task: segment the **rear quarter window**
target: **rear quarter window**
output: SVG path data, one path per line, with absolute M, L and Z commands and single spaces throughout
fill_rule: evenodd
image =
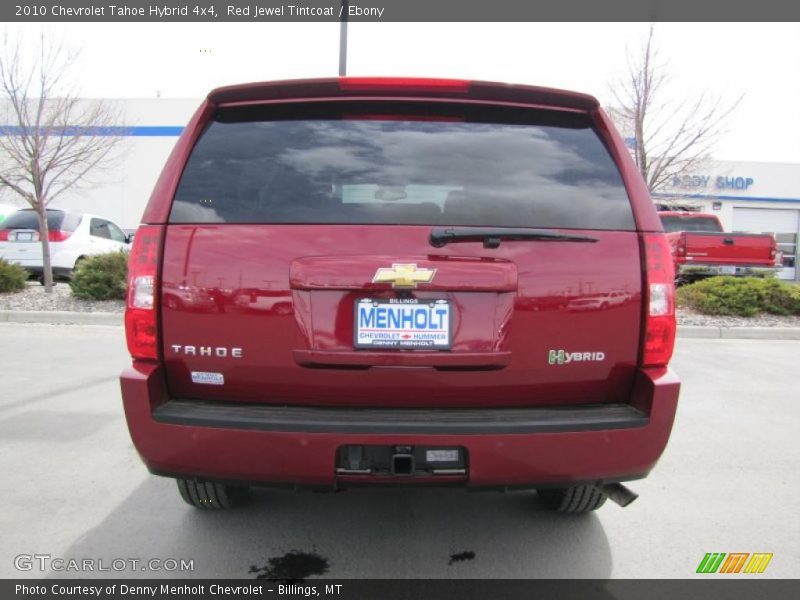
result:
M 686 217 L 665 215 L 661 215 L 661 221 L 666 233 L 678 232 L 722 232 L 723 230 L 718 220 L 713 217 Z
M 527 110 L 442 108 L 379 105 L 327 109 L 311 108 L 277 115 L 253 110 L 224 111 L 209 125 L 191 153 L 175 195 L 170 220 L 175 223 L 321 223 L 533 227 L 631 230 L 635 228 L 630 203 L 617 167 L 585 115 Z
M 61 229 L 65 231 L 74 232 L 78 228 L 82 220 L 82 215 L 75 213 L 68 213 L 64 218 Z

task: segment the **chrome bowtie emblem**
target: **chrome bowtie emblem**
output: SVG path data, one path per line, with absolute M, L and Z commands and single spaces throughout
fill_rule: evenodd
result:
M 419 283 L 430 283 L 435 275 L 437 269 L 418 268 L 416 264 L 393 264 L 391 268 L 378 268 L 372 281 L 374 283 L 392 283 L 392 287 L 397 288 L 416 288 Z

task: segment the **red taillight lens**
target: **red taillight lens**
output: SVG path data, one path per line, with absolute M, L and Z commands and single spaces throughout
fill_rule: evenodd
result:
M 383 91 L 395 89 L 407 91 L 422 92 L 452 92 L 465 93 L 469 91 L 470 81 L 466 80 L 452 79 L 416 78 L 349 77 L 339 78 L 339 88 L 344 91 Z
M 162 231 L 161 226 L 140 226 L 135 235 L 128 265 L 128 287 L 125 317 L 126 335 L 129 352 L 134 359 L 146 359 L 153 360 L 158 359 L 156 308 L 156 278 Z
M 7 230 L 0 230 L 0 241 L 8 241 L 9 235 L 9 231 Z
M 54 230 L 56 231 L 50 230 L 52 231 L 48 231 L 48 238 L 50 242 L 62 242 L 68 239 L 72 233 L 72 232 L 60 230 Z
M 668 242 L 664 234 L 644 234 L 643 240 L 646 268 L 644 350 L 642 362 L 644 367 L 660 367 L 668 364 L 673 352 L 676 332 L 674 278 L 674 267 Z

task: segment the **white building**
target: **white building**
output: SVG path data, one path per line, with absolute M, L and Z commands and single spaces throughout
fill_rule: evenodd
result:
M 672 181 L 672 186 L 654 198 L 679 198 L 719 217 L 727 230 L 745 232 L 768 232 L 777 234 L 784 259 L 783 278 L 794 279 L 800 276 L 800 270 L 794 269 L 800 223 L 800 164 L 710 161 L 702 170 Z M 162 167 L 183 128 L 200 103 L 200 99 L 130 99 L 118 101 L 123 113 L 126 135 L 121 159 L 114 169 L 101 175 L 96 186 L 90 189 L 69 191 L 52 205 L 78 209 L 108 217 L 125 229 L 135 230 Z M 15 201 L 13 194 L 4 191 L 0 197 L 0 203 L 8 204 Z

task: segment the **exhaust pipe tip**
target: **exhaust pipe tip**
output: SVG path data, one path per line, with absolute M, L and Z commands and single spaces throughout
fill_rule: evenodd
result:
M 620 483 L 612 483 L 599 486 L 599 489 L 612 501 L 623 508 L 629 505 L 638 498 L 638 494 L 637 494 L 622 484 Z

